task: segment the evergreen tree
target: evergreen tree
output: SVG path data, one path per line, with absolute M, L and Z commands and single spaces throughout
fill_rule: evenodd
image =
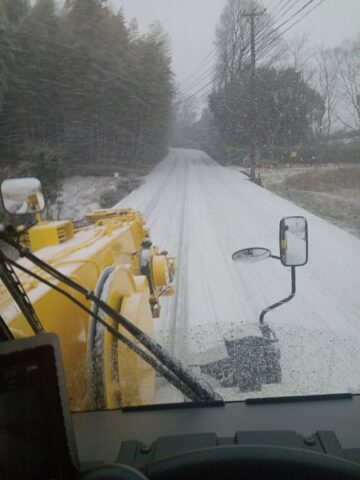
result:
M 40 160 L 55 169 L 55 162 L 60 163 L 64 172 L 72 172 L 74 164 L 86 167 L 128 165 L 159 161 L 166 151 L 170 110 L 173 92 L 168 41 L 160 25 L 154 25 L 148 35 L 140 36 L 133 22 L 131 27 L 126 26 L 123 12 L 114 13 L 106 0 L 67 0 L 61 14 L 56 13 L 54 0 L 39 0 L 30 8 L 26 0 L 0 0 L 0 42 L 3 47 L 0 54 L 0 149 L 6 158 L 11 157 L 17 162 L 27 160 L 30 166 Z
M 19 24 L 23 17 L 28 13 L 30 6 L 29 0 L 0 0 L 1 11 L 6 17 L 9 22 L 15 25 Z

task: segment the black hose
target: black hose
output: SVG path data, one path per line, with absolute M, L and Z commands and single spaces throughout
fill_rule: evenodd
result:
M 97 304 L 101 309 L 122 326 L 132 335 L 145 347 L 164 365 L 174 374 L 181 379 L 184 384 L 199 397 L 200 401 L 222 401 L 221 396 L 216 393 L 209 384 L 194 377 L 192 373 L 183 366 L 180 361 L 176 360 L 159 344 L 135 325 L 113 309 L 104 302 L 98 299 L 92 291 L 89 291 L 37 257 L 28 250 L 23 248 L 11 239 L 7 239 L 8 243 L 18 250 L 20 254 L 61 282 L 69 286 Z
M 7 257 L 7 261 L 20 270 L 58 292 L 70 300 L 75 304 L 97 320 L 100 323 L 113 335 L 120 341 L 142 358 L 146 362 L 156 371 L 177 388 L 192 401 L 201 401 L 201 398 L 192 391 L 178 378 L 170 371 L 165 368 L 158 361 L 136 345 L 128 338 L 123 335 L 93 312 L 84 305 L 77 299 L 65 290 L 57 286 L 23 266 L 12 260 Z

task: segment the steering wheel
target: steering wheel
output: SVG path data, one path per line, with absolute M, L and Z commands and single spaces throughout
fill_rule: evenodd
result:
M 151 464 L 143 470 L 150 480 L 209 480 L 252 479 L 263 478 L 267 480 L 278 480 L 282 479 L 301 480 L 354 480 L 360 478 L 360 465 L 343 459 L 315 452 L 310 452 L 305 450 L 281 447 L 244 445 L 240 446 L 222 446 L 199 450 L 182 455 L 171 457 Z
M 339 480 L 360 480 L 360 465 L 344 459 L 323 454 L 299 449 L 280 447 L 243 445 L 241 446 L 222 446 L 198 450 L 188 453 L 170 457 L 153 463 L 144 468 L 143 471 L 146 476 L 130 467 L 123 466 L 103 467 L 87 473 L 81 476 L 81 480 L 144 480 L 148 479 L 153 480 L 216 480 L 220 479 L 227 480 L 238 479 L 250 480 L 260 478 L 268 480 Z
M 124 465 L 112 465 L 110 466 L 106 466 L 98 467 L 94 469 L 81 474 L 78 480 L 148 480 L 142 473 L 135 469 L 131 467 Z

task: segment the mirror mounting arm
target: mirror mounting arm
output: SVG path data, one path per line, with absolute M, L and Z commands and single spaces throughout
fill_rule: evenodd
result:
M 296 291 L 296 281 L 295 266 L 291 266 L 291 294 L 287 297 L 272 305 L 264 309 L 261 313 L 259 319 L 261 325 L 264 324 L 264 318 L 265 316 L 268 312 L 273 310 L 292 300 L 295 295 Z
M 272 255 L 271 253 L 270 258 L 278 259 L 276 260 L 281 260 L 281 257 L 280 256 Z

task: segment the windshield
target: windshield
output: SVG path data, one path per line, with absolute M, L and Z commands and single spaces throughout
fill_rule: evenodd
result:
M 0 0 L 0 153 L 3 208 L 0 213 L 2 225 L 24 226 L 20 243 L 84 290 L 43 270 L 4 242 L 0 246 L 21 282 L 37 317 L 29 324 L 2 283 L 0 287 L 0 315 L 16 339 L 34 334 L 37 326 L 59 335 L 71 408 L 77 411 L 184 402 L 188 400 L 242 400 L 253 398 L 360 392 L 360 49 L 360 2 L 328 0 L 196 0 L 191 2 L 160 0 Z M 43 279 L 66 291 L 72 299 L 44 284 Z M 96 298 L 110 306 L 120 318 L 103 309 Z

